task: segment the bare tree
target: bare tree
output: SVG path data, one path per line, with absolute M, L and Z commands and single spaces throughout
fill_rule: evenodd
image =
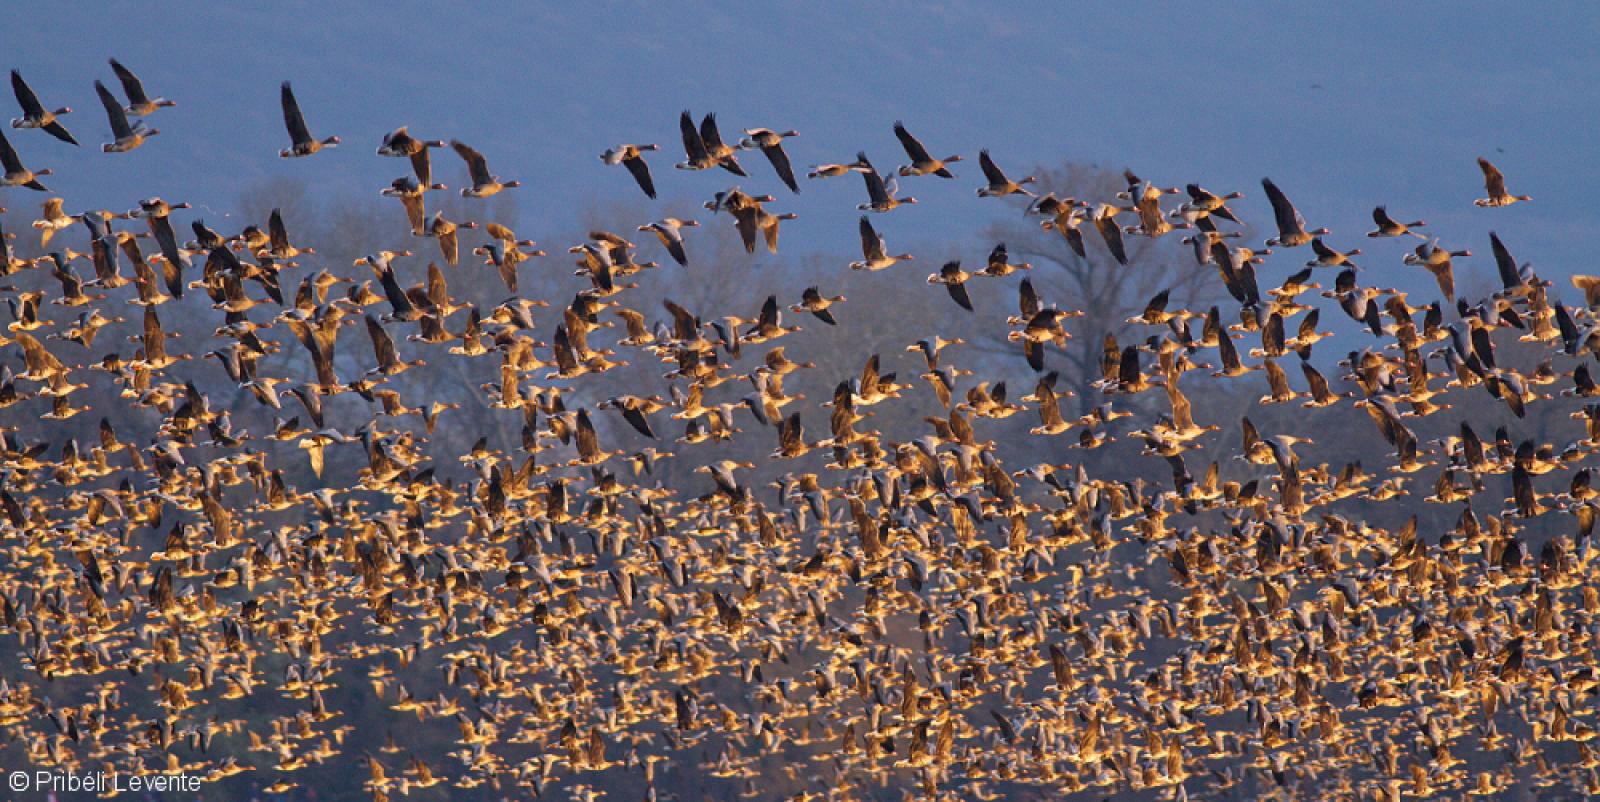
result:
M 991 226 L 986 233 L 997 242 L 1006 244 L 1013 261 L 1026 261 L 1036 268 L 1027 274 L 1043 303 L 1082 315 L 1066 322 L 1072 338 L 1062 352 L 1066 367 L 1057 369 L 1064 384 L 1078 395 L 1081 412 L 1095 406 L 1100 394 L 1091 387 L 1099 376 L 1104 336 L 1110 333 L 1126 346 L 1131 335 L 1144 335 L 1126 320 L 1139 313 L 1156 293 L 1169 291 L 1169 308 L 1197 309 L 1217 297 L 1215 272 L 1197 263 L 1192 250 L 1181 242 L 1182 233 L 1169 233 L 1159 239 L 1131 233 L 1123 236 L 1127 265 L 1117 263 L 1092 221 L 1084 221 L 1076 233 L 1081 234 L 1085 255 L 1079 255 L 1060 228 L 1043 229 L 1034 217 Z M 1127 178 L 1097 166 L 1068 162 L 1056 168 L 1035 168 L 1037 192 L 1096 204 L 1105 203 L 1126 207 L 1129 202 L 1116 196 L 1129 188 Z M 1004 341 L 1005 332 L 996 332 L 979 346 L 1013 353 L 1018 348 Z

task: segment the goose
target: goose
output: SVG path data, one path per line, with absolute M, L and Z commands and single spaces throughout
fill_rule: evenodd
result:
M 1126 227 L 1123 232 L 1131 234 L 1138 234 L 1155 239 L 1177 229 L 1187 229 L 1192 227 L 1191 223 L 1184 221 L 1173 223 L 1162 212 L 1160 205 L 1161 196 L 1167 194 L 1176 194 L 1179 190 L 1175 188 L 1161 189 L 1147 183 L 1135 197 L 1131 191 L 1129 197 L 1135 201 L 1134 210 L 1140 221 L 1139 225 Z
M 817 286 L 810 286 L 803 291 L 801 302 L 790 306 L 790 311 L 798 313 L 803 312 L 808 312 L 826 324 L 832 326 L 837 326 L 837 322 L 829 308 L 835 304 L 846 302 L 846 296 L 842 295 L 824 296 Z
M 1040 223 L 1041 229 L 1055 231 L 1065 239 L 1069 247 L 1081 259 L 1087 259 L 1087 254 L 1082 233 L 1079 227 L 1087 218 L 1084 210 L 1092 208 L 1092 204 L 1072 198 L 1057 198 L 1053 192 L 1049 192 L 1030 203 L 1027 213 L 1041 215 L 1049 218 Z
M 1037 177 L 1029 176 L 1015 182 L 1011 181 L 992 160 L 987 149 L 980 151 L 979 163 L 988 184 L 976 190 L 979 197 L 1000 197 L 1012 194 L 1021 194 L 1035 198 L 1035 194 L 1025 189 L 1023 185 L 1031 184 L 1037 182 Z
M 1262 178 L 1262 184 L 1273 209 L 1275 221 L 1279 232 L 1277 237 L 1266 240 L 1267 247 L 1297 247 L 1311 242 L 1315 237 L 1330 234 L 1329 230 L 1325 228 L 1307 231 L 1303 219 L 1288 199 L 1270 179 Z
M 1367 237 L 1395 237 L 1407 234 L 1426 240 L 1425 236 L 1413 230 L 1425 226 L 1425 222 L 1420 220 L 1407 223 L 1401 223 L 1394 220 L 1388 215 L 1385 206 L 1380 205 L 1373 210 L 1372 217 L 1377 226 L 1375 230 L 1367 233 Z
M 533 257 L 546 255 L 545 251 L 537 248 L 537 242 L 530 239 L 519 239 L 513 231 L 504 225 L 496 222 L 489 222 L 484 226 L 489 239 L 486 243 L 473 249 L 473 253 L 487 258 L 485 263 L 496 267 L 501 278 L 508 290 L 514 293 L 518 291 L 518 282 L 517 266 Z
M 1128 259 L 1122 236 L 1122 230 L 1115 220 L 1115 216 L 1126 209 L 1102 202 L 1097 208 L 1091 219 L 1096 229 L 1100 234 L 1108 250 L 1117 262 L 1124 266 L 1128 266 Z
M 14 94 L 23 112 L 23 117 L 11 119 L 11 127 L 15 129 L 33 128 L 43 130 L 59 140 L 75 146 L 79 144 L 58 118 L 73 111 L 70 107 L 62 107 L 51 111 L 46 109 L 17 70 L 11 70 L 11 82 Z
M 436 212 L 431 220 L 427 229 L 420 235 L 437 238 L 442 257 L 449 266 L 456 266 L 459 261 L 459 250 L 457 233 L 459 229 L 477 229 L 478 223 L 469 221 L 457 224 L 445 218 L 441 212 Z
M 945 263 L 938 273 L 930 274 L 927 278 L 927 283 L 944 285 L 953 301 L 959 306 L 969 312 L 973 311 L 973 305 L 964 283 L 975 274 L 962 271 L 960 260 L 953 260 Z
M 291 147 L 279 151 L 279 156 L 283 158 L 302 157 L 311 155 L 326 147 L 333 147 L 340 143 L 340 137 L 334 135 L 319 140 L 311 135 L 295 98 L 289 81 L 284 81 L 281 85 L 280 99 L 286 128 L 291 140 Z
M 503 182 L 500 177 L 489 173 L 486 160 L 481 153 L 458 140 L 452 140 L 450 144 L 452 148 L 468 165 L 472 186 L 461 189 L 462 197 L 485 198 L 490 197 L 505 189 L 520 187 L 521 183 L 517 181 Z
M 912 254 L 889 255 L 886 251 L 884 238 L 875 231 L 868 217 L 862 216 L 859 221 L 859 231 L 863 255 L 863 260 L 850 263 L 849 267 L 853 270 L 875 271 L 885 269 L 899 262 L 914 259 Z
M 1007 245 L 1003 241 L 995 245 L 987 256 L 984 269 L 976 274 L 987 277 L 1003 277 L 1020 270 L 1031 270 L 1033 266 L 1027 262 L 1010 263 Z
M 65 214 L 63 210 L 64 199 L 58 197 L 47 199 L 42 205 L 40 218 L 32 222 L 32 227 L 40 231 L 39 248 L 46 248 L 55 233 L 69 227 L 77 221 L 77 217 Z
M 384 135 L 376 151 L 379 156 L 409 158 L 418 184 L 432 185 L 430 148 L 443 148 L 446 144 L 443 140 L 429 140 L 417 139 L 410 134 L 407 126 L 402 126 Z
M 1305 264 L 1309 267 L 1347 267 L 1359 269 L 1348 257 L 1362 254 L 1360 248 L 1342 252 L 1334 249 L 1325 244 L 1321 237 L 1314 237 L 1311 243 L 1315 258 Z
M 948 169 L 948 165 L 961 161 L 960 155 L 954 155 L 941 159 L 932 158 L 921 142 L 908 131 L 901 121 L 895 121 L 894 132 L 908 156 L 910 164 L 899 166 L 897 173 L 902 176 L 934 175 L 952 179 L 957 177 Z
M 1472 256 L 1469 250 L 1453 251 L 1439 247 L 1436 239 L 1420 243 L 1414 251 L 1402 257 L 1405 264 L 1425 267 L 1433 274 L 1441 292 L 1445 296 L 1447 301 L 1453 303 L 1455 298 L 1452 258 Z
M 1490 162 L 1486 158 L 1479 157 L 1477 161 L 1484 177 L 1485 186 L 1488 197 L 1473 201 L 1477 207 L 1501 207 L 1524 201 L 1531 201 L 1532 197 L 1525 195 L 1511 195 L 1506 191 L 1504 177 L 1502 173 Z
M 858 204 L 857 209 L 861 211 L 887 212 L 903 204 L 916 204 L 916 199 L 912 197 L 897 198 L 898 185 L 892 179 L 886 182 L 876 170 L 868 169 L 861 172 L 869 197 L 869 202 Z M 860 153 L 857 160 L 862 163 L 868 163 L 864 153 Z
M 600 156 L 601 161 L 608 165 L 623 164 L 649 199 L 657 198 L 655 189 L 648 165 L 644 160 L 642 154 L 648 151 L 655 151 L 659 149 L 657 144 L 638 145 L 632 144 L 620 144 L 603 152 Z
M 50 169 L 31 171 L 23 166 L 17 153 L 4 135 L 0 133 L 0 167 L 4 167 L 4 174 L 0 176 L 0 187 L 20 186 L 43 192 L 50 191 L 37 178 L 52 174 Z
M 864 172 L 872 169 L 871 165 L 861 162 L 861 154 L 858 153 L 858 158 L 856 162 L 846 164 L 836 163 L 826 163 L 813 166 L 807 174 L 808 178 L 812 179 L 836 177 L 848 174 L 852 172 Z
M 667 217 L 648 224 L 639 226 L 636 230 L 653 232 L 672 257 L 680 266 L 687 267 L 688 261 L 681 229 L 687 227 L 698 227 L 699 223 L 692 219 L 683 219 Z
M 113 58 L 109 63 L 122 86 L 129 102 L 125 109 L 127 114 L 140 117 L 151 115 L 159 108 L 175 107 L 177 103 L 163 97 L 149 98 L 141 80 L 130 70 Z
M 782 145 L 783 139 L 800 135 L 797 131 L 789 130 L 780 133 L 766 128 L 745 129 L 745 138 L 741 140 L 740 147 L 744 149 L 760 149 L 770 162 L 784 184 L 797 194 L 800 192 L 789 158 Z
M 768 212 L 757 203 L 739 208 L 733 212 L 737 226 L 747 253 L 753 253 L 756 247 L 758 235 L 764 240 L 769 253 L 777 253 L 780 226 L 783 221 L 797 219 L 798 215 L 794 213 L 773 214 Z
M 1242 193 L 1235 191 L 1219 196 L 1195 183 L 1188 183 L 1184 188 L 1190 199 L 1179 206 L 1178 213 L 1195 213 L 1202 217 L 1215 216 L 1237 223 L 1238 219 L 1227 205 L 1227 201 L 1244 197 Z
M 693 170 L 703 170 L 718 166 L 741 177 L 748 177 L 739 164 L 732 148 L 722 143 L 717 127 L 714 114 L 708 114 L 697 129 L 689 111 L 683 111 L 680 117 L 680 130 L 687 157 L 686 161 L 675 165 L 678 169 Z
M 158 129 L 147 128 L 142 121 L 130 125 L 125 109 L 98 79 L 95 83 L 96 92 L 106 111 L 115 141 L 103 145 L 102 150 L 107 153 L 128 152 L 141 146 L 147 138 L 160 133 Z
M 398 198 L 402 202 L 413 235 L 422 236 L 427 218 L 424 195 L 426 191 L 447 189 L 445 185 L 441 184 L 422 185 L 414 176 L 407 175 L 394 179 L 390 186 L 380 191 L 382 196 Z

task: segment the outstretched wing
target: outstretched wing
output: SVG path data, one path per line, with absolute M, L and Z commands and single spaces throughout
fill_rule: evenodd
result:
M 284 81 L 281 86 L 281 104 L 286 128 L 292 141 L 297 144 L 309 142 L 312 138 L 307 127 L 292 91 L 290 81 Z

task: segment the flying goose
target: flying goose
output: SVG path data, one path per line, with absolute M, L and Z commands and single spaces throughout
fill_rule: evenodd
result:
M 837 177 L 853 172 L 862 172 L 873 169 L 870 165 L 862 162 L 859 154 L 856 162 L 846 164 L 834 163 L 815 164 L 807 174 L 810 179 Z
M 415 138 L 409 133 L 408 126 L 402 126 L 385 135 L 375 152 L 381 156 L 410 158 L 417 183 L 423 185 L 432 185 L 430 149 L 443 147 L 447 144 L 441 140 L 424 140 Z
M 1377 228 L 1373 231 L 1367 233 L 1367 237 L 1395 237 L 1407 234 L 1426 240 L 1425 236 L 1413 230 L 1425 226 L 1425 222 L 1420 220 L 1407 223 L 1401 223 L 1391 218 L 1388 214 L 1385 206 L 1380 205 L 1374 208 L 1372 216 Z
M 993 161 L 988 150 L 980 150 L 980 165 L 988 184 L 976 190 L 979 197 L 998 197 L 1014 194 L 1022 194 L 1033 198 L 1035 194 L 1025 189 L 1023 185 L 1034 183 L 1038 179 L 1034 176 L 1029 176 L 1015 182 L 1011 181 Z
M 1353 268 L 1357 267 L 1350 261 L 1349 257 L 1362 254 L 1360 249 L 1353 249 L 1349 251 L 1341 252 L 1326 245 L 1320 237 L 1314 237 L 1311 243 L 1315 258 L 1307 263 L 1307 267 L 1336 267 L 1347 266 Z
M 868 217 L 862 216 L 859 221 L 859 231 L 863 256 L 863 260 L 850 263 L 850 269 L 857 270 L 878 271 L 892 266 L 898 262 L 915 259 L 912 254 L 889 255 L 886 251 L 884 238 L 875 231 Z
M 436 212 L 433 217 L 427 229 L 420 235 L 436 238 L 439 244 L 441 255 L 449 266 L 456 266 L 459 262 L 458 229 L 474 229 L 478 227 L 477 223 L 472 221 L 457 223 L 450 221 L 443 216 L 441 212 Z
M 936 159 L 931 156 L 921 142 L 910 133 L 900 121 L 894 123 L 894 132 L 910 159 L 910 164 L 900 166 L 896 172 L 902 176 L 914 176 L 931 174 L 946 178 L 956 178 L 949 170 L 946 165 L 961 161 L 961 157 L 957 154 L 941 159 Z
M 280 99 L 286 128 L 291 140 L 291 147 L 279 151 L 280 157 L 287 158 L 309 156 L 324 148 L 338 145 L 341 141 L 339 136 L 331 136 L 318 140 L 311 135 L 295 98 L 289 81 L 284 81 L 281 85 Z
M 421 185 L 416 177 L 409 175 L 394 179 L 390 186 L 380 191 L 382 196 L 398 198 L 402 202 L 413 235 L 422 236 L 427 219 L 424 193 L 430 190 L 442 190 L 446 188 L 443 184 Z
M 459 140 L 452 140 L 450 144 L 452 148 L 468 165 L 472 186 L 461 189 L 462 197 L 485 198 L 497 194 L 504 189 L 520 187 L 520 181 L 502 181 L 500 177 L 490 173 L 484 155 Z
M 781 133 L 764 128 L 745 129 L 745 137 L 740 143 L 740 147 L 746 149 L 759 148 L 768 159 L 784 184 L 796 193 L 800 192 L 789 158 L 782 145 L 782 139 L 798 136 L 798 131 L 790 130 Z
M 903 204 L 916 204 L 916 199 L 912 197 L 896 198 L 898 187 L 893 178 L 886 182 L 875 169 L 871 169 L 864 152 L 858 154 L 858 162 L 869 165 L 869 169 L 860 171 L 869 195 L 869 202 L 858 204 L 857 209 L 861 211 L 887 212 Z
M 64 199 L 58 197 L 47 199 L 42 205 L 40 218 L 32 222 L 32 227 L 41 231 L 39 244 L 40 248 L 47 247 L 49 242 L 56 232 L 71 226 L 78 219 L 74 216 L 65 214 L 63 210 Z
M 837 321 L 830 310 L 831 305 L 845 302 L 847 298 L 843 295 L 823 296 L 817 286 L 810 286 L 803 291 L 801 302 L 790 306 L 790 310 L 797 313 L 802 312 L 808 312 L 830 326 L 837 326 Z
M 130 103 L 124 108 L 127 114 L 140 117 L 147 116 L 153 113 L 159 108 L 174 107 L 176 103 L 163 97 L 149 98 L 141 80 L 130 70 L 113 58 L 109 60 L 110 65 L 118 78 Z
M 1531 201 L 1532 197 L 1525 195 L 1510 195 L 1505 188 L 1504 176 L 1496 167 L 1485 158 L 1480 157 L 1476 160 L 1482 172 L 1488 197 L 1473 201 L 1477 207 L 1500 207 L 1523 201 Z
M 37 178 L 51 174 L 51 169 L 32 171 L 23 166 L 18 155 L 4 135 L 0 133 L 0 165 L 4 170 L 4 174 L 0 178 L 0 187 L 20 186 L 43 192 L 49 191 Z
M 648 224 L 639 226 L 636 230 L 653 232 L 675 261 L 681 266 L 688 267 L 688 261 L 681 229 L 685 227 L 698 227 L 698 222 L 692 219 L 681 219 L 669 217 Z
M 658 150 L 658 145 L 654 144 L 637 145 L 633 144 L 620 144 L 603 152 L 599 158 L 607 165 L 623 164 L 646 196 L 652 199 L 656 199 L 656 192 L 648 165 L 643 159 L 642 152 Z
M 945 263 L 938 273 L 930 274 L 927 278 L 928 284 L 941 284 L 945 286 L 951 298 L 962 308 L 970 312 L 973 311 L 973 305 L 964 283 L 974 275 L 963 271 L 959 260 L 954 260 Z
M 131 124 L 123 107 L 113 95 L 100 81 L 96 80 L 94 85 L 98 96 L 106 111 L 115 141 L 102 145 L 102 151 L 109 153 L 130 151 L 139 147 L 149 137 L 160 133 L 158 129 L 149 128 L 141 121 Z
M 63 107 L 50 111 L 45 108 L 17 70 L 11 70 L 11 82 L 14 94 L 23 112 L 23 117 L 11 119 L 11 127 L 15 129 L 34 128 L 43 130 L 59 140 L 75 145 L 79 144 L 57 118 L 73 111 L 70 107 Z
M 1311 242 L 1314 237 L 1329 234 L 1329 230 L 1325 228 L 1307 231 L 1305 227 L 1305 222 L 1288 199 L 1270 179 L 1262 178 L 1262 184 L 1272 206 L 1278 233 L 1277 237 L 1268 239 L 1265 244 L 1269 247 L 1297 247 Z
M 678 169 L 693 170 L 703 170 L 719 166 L 726 170 L 742 177 L 748 176 L 739 164 L 734 149 L 722 142 L 718 131 L 714 113 L 707 114 L 697 129 L 689 111 L 683 111 L 680 117 L 680 130 L 687 157 L 686 161 L 675 165 Z

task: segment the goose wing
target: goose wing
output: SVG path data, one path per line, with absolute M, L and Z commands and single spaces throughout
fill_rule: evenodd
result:
M 1004 185 L 1009 183 L 1007 177 L 993 161 L 987 149 L 980 151 L 979 160 L 982 171 L 989 184 Z
M 800 191 L 789 159 L 781 144 L 774 144 L 761 148 L 764 153 L 785 185 L 798 195 Z
M 1262 184 L 1272 206 L 1276 224 L 1282 237 L 1297 232 L 1301 227 L 1300 218 L 1294 206 L 1275 184 L 1269 178 L 1262 178 Z
M 44 108 L 34 93 L 17 70 L 11 70 L 11 82 L 15 96 L 24 113 L 28 117 L 41 117 L 45 112 Z
M 287 131 L 293 143 L 297 145 L 312 142 L 312 137 L 306 125 L 302 114 L 295 98 L 289 81 L 284 81 L 281 85 L 281 102 L 284 119 Z
M 117 76 L 131 105 L 142 105 L 148 103 L 149 99 L 140 79 L 130 70 L 113 58 L 108 62 Z
M 1504 177 L 1498 168 L 1486 159 L 1481 157 L 1476 160 L 1484 176 L 1485 186 L 1490 198 L 1500 197 L 1506 194 L 1505 190 Z
M 900 121 L 896 121 L 894 125 L 894 132 L 905 150 L 908 156 L 913 163 L 932 161 L 930 155 L 921 142 L 910 133 Z
M 114 137 L 118 140 L 130 135 L 132 131 L 124 108 L 110 91 L 97 79 L 95 86 L 97 94 L 107 114 Z
M 458 140 L 451 140 L 451 148 L 467 163 L 472 180 L 476 184 L 482 184 L 492 182 L 493 178 L 488 169 L 485 157 L 473 148 Z
M 883 258 L 885 252 L 883 239 L 877 234 L 870 221 L 866 216 L 862 216 L 859 221 L 859 231 L 864 259 L 871 261 Z
M 686 110 L 680 115 L 680 128 L 687 157 L 690 164 L 701 163 L 709 158 L 705 143 L 695 125 L 690 112 Z
M 623 160 L 624 165 L 647 196 L 652 199 L 656 198 L 656 192 L 648 166 L 641 156 Z

